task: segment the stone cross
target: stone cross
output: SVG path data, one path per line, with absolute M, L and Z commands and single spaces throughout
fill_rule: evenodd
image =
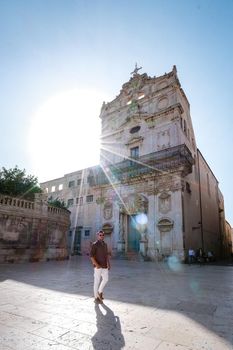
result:
M 138 68 L 137 65 L 137 61 L 135 64 L 135 69 L 129 74 L 133 74 L 133 76 L 137 75 L 139 70 L 143 68 L 141 67 Z

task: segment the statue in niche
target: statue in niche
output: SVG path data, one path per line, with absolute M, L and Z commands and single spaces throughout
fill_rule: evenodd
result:
M 113 206 L 111 202 L 106 202 L 104 205 L 103 213 L 105 221 L 106 220 L 110 220 L 112 218 Z
M 164 192 L 159 196 L 159 212 L 163 214 L 164 214 L 168 213 L 171 209 L 171 197 L 168 193 Z

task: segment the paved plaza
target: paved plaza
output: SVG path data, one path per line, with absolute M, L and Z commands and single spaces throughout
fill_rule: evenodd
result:
M 93 301 L 93 269 L 88 257 L 73 257 L 69 260 L 65 261 L 0 265 L 0 350 L 67 350 L 76 349 L 85 350 L 89 349 L 108 350 L 112 349 L 179 350 L 220 350 L 233 349 L 233 266 L 193 265 L 184 265 L 171 261 L 165 263 L 113 260 L 109 283 L 105 289 L 104 305 L 96 305 Z

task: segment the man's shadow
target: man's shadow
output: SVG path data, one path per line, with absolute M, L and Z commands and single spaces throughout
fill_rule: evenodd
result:
M 125 344 L 124 338 L 121 332 L 121 326 L 119 317 L 115 315 L 111 309 L 104 304 L 95 304 L 96 320 L 97 331 L 95 335 L 91 338 L 93 346 L 93 349 L 98 350 L 118 350 L 123 348 Z

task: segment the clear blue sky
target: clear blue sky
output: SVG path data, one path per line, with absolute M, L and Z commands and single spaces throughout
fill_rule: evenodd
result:
M 94 89 L 113 98 L 118 94 L 123 83 L 129 80 L 135 61 L 144 68 L 140 71 L 152 76 L 158 76 L 171 70 L 173 65 L 177 66 L 179 79 L 190 103 L 192 119 L 198 146 L 218 180 L 225 200 L 226 219 L 233 225 L 232 193 L 232 176 L 233 170 L 232 157 L 233 147 L 231 105 L 233 98 L 233 0 L 145 0 L 135 1 L 41 0 L 0 0 L 0 108 L 1 128 L 0 147 L 1 153 L 0 166 L 25 168 L 28 173 L 38 176 L 39 181 L 50 179 L 48 167 L 41 168 L 40 174 L 34 173 L 28 141 L 29 126 L 37 110 L 53 96 L 75 89 Z M 52 126 L 42 118 L 45 135 L 39 127 L 38 132 L 42 133 L 41 144 L 46 144 L 47 153 L 52 160 L 51 152 L 56 152 L 56 145 L 61 142 L 66 152 L 73 152 L 77 164 L 72 163 L 73 168 L 64 166 L 54 177 L 59 177 L 68 172 L 80 169 L 83 165 L 79 160 L 78 150 L 69 146 L 69 136 L 56 134 L 56 121 Z M 76 126 L 78 135 L 83 122 L 80 114 Z M 69 123 L 68 116 L 59 117 L 58 123 Z M 94 117 L 98 119 L 100 105 Z M 61 167 L 64 159 L 60 159 Z

